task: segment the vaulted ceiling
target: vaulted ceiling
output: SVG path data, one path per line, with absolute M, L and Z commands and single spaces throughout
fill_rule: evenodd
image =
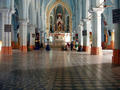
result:
M 34 21 L 31 23 L 35 24 L 39 23 L 38 27 L 44 29 L 45 29 L 46 9 L 50 9 L 53 4 L 58 1 L 61 1 L 68 5 L 68 6 L 72 13 L 73 30 L 74 28 L 75 30 L 80 23 L 80 20 L 85 18 L 88 17 L 88 10 L 97 5 L 97 6 L 104 0 L 0 0 L 0 8 L 13 8 L 11 9 L 17 8 L 18 10 L 20 20 L 21 19 L 31 19 L 28 21 Z M 111 28 L 112 18 L 111 19 L 112 15 L 113 14 L 109 14 L 113 12 L 112 11 L 113 7 L 109 7 L 105 8 L 105 10 L 103 14 L 105 18 L 105 19 L 108 23 L 109 27 Z M 106 3 L 105 4 L 110 6 L 113 5 L 113 0 L 106 0 Z M 39 17 L 39 18 L 38 20 L 37 18 Z M 37 20 L 34 19 L 36 18 L 37 19 Z M 31 15 L 28 14 L 33 14 Z M 30 18 L 31 17 L 33 18 Z

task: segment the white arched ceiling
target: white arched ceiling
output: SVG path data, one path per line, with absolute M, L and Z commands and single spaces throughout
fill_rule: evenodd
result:
M 32 1 L 29 3 L 28 14 L 29 19 L 28 17 L 29 20 L 29 23 L 33 25 L 36 25 L 36 13 L 37 13 L 35 8 L 35 4 L 34 0 L 30 0 Z
M 70 7 L 72 14 L 72 23 L 73 29 L 76 29 L 80 23 L 80 20 L 85 18 L 89 15 L 86 14 L 90 14 L 88 12 L 89 7 L 90 9 L 95 8 L 96 8 L 98 4 L 102 3 L 105 0 L 0 0 L 0 8 L 7 8 L 11 9 L 11 8 L 13 9 L 13 4 L 15 4 L 14 7 L 18 9 L 19 15 L 19 19 L 20 19 L 24 20 L 29 21 L 29 11 L 30 5 L 32 2 L 32 9 L 31 11 L 32 15 L 30 16 L 31 18 L 30 17 L 30 22 L 32 22 L 34 24 L 38 24 L 37 27 L 38 27 L 43 31 L 47 30 L 46 29 L 46 19 L 45 15 L 47 6 L 51 7 L 54 2 L 57 1 L 61 1 L 65 3 Z M 104 14 L 105 15 L 107 15 L 107 12 L 111 13 L 112 8 L 109 7 L 109 9 L 106 8 Z M 111 5 L 111 2 L 113 5 L 113 0 L 106 0 L 107 2 L 107 4 Z M 111 23 L 111 19 L 108 19 L 106 18 L 107 23 L 110 25 Z M 112 18 L 112 15 L 109 15 L 109 18 Z M 33 17 L 31 17 L 34 16 L 34 20 Z M 50 9 L 49 7 L 48 9 Z

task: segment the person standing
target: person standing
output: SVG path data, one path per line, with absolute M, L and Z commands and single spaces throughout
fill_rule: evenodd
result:
M 73 42 L 71 42 L 71 52 L 73 49 Z

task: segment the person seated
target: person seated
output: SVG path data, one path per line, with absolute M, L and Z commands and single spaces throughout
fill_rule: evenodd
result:
M 64 48 L 64 50 L 68 51 L 67 50 L 67 45 L 65 45 Z
M 51 49 L 50 50 L 50 46 L 51 45 L 47 44 L 46 49 L 46 51 L 50 51 Z
M 79 45 L 78 50 L 78 52 L 82 51 L 83 49 L 81 45 Z

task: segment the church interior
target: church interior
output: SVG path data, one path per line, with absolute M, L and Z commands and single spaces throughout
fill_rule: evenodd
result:
M 0 90 L 120 90 L 120 0 L 0 0 Z

